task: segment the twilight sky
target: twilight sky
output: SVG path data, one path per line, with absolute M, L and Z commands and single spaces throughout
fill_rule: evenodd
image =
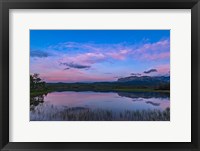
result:
M 119 77 L 135 76 L 133 75 L 140 76 L 145 75 L 150 76 L 169 75 L 170 69 L 170 30 L 30 30 L 30 74 L 38 73 L 43 80 L 47 82 L 84 82 L 107 81 L 116 81 Z

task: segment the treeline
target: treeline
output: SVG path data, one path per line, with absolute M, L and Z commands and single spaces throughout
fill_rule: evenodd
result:
M 125 92 L 132 91 L 162 91 L 169 92 L 170 88 L 170 84 L 168 83 L 162 83 L 155 85 L 148 85 L 150 86 L 142 85 L 136 85 L 128 83 L 110 82 L 96 82 L 94 83 L 47 83 L 48 88 L 52 89 L 50 90 L 61 91 L 98 91 L 102 92 L 111 91 L 127 91 Z
M 30 75 L 30 89 L 31 95 L 38 95 L 42 94 L 47 93 L 48 89 L 47 84 L 46 86 L 46 82 L 42 81 L 42 80 L 39 76 L 39 74 L 32 74 L 34 75 Z
M 161 82 L 151 82 L 153 81 L 147 82 L 137 82 L 103 82 L 83 83 L 47 83 L 41 80 L 41 79 L 39 76 L 39 74 L 32 74 L 34 75 L 30 75 L 30 87 L 31 95 L 36 95 L 45 94 L 52 91 L 88 91 L 107 92 L 109 91 L 122 92 L 149 91 L 149 92 L 156 91 L 165 92 L 169 92 L 170 88 L 170 83 L 168 82 L 163 81 Z
M 162 84 L 158 85 L 158 87 L 154 89 L 161 90 L 170 90 L 170 83 L 166 83 L 168 84 Z

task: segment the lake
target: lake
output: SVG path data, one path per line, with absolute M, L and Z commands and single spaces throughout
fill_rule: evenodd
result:
M 169 93 L 147 92 L 94 92 L 90 91 L 84 92 L 65 91 L 63 92 L 52 92 L 45 95 L 39 96 L 32 98 L 32 102 L 30 112 L 30 121 L 65 121 L 69 120 L 74 121 L 108 121 L 112 120 L 116 121 L 121 120 L 143 121 L 148 120 L 152 121 L 153 120 L 169 120 L 170 112 L 169 113 L 170 103 L 170 98 Z

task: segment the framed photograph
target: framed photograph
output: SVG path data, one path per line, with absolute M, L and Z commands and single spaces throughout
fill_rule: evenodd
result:
M 1 0 L 0 6 L 1 14 L 0 22 L 1 28 L 0 74 L 1 130 L 1 150 L 117 150 L 177 150 L 200 150 L 199 139 L 200 106 L 198 93 L 199 87 L 199 47 L 199 38 L 200 34 L 199 27 L 200 4 L 198 0 L 182 0 L 178 1 L 164 0 L 160 1 L 154 0 L 149 1 L 143 0 L 110 0 L 106 1 L 100 0 L 94 1 L 82 0 L 78 1 L 62 0 Z

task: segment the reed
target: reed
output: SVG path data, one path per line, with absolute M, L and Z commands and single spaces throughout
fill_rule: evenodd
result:
M 126 110 L 119 112 L 114 112 L 110 110 L 96 109 L 92 109 L 84 108 L 80 107 L 74 108 L 61 107 L 48 104 L 41 104 L 34 108 L 34 110 L 31 110 L 30 119 L 32 121 L 169 121 L 170 119 L 170 109 L 168 108 L 163 111 L 157 110 L 137 110 L 129 111 L 131 110 Z

